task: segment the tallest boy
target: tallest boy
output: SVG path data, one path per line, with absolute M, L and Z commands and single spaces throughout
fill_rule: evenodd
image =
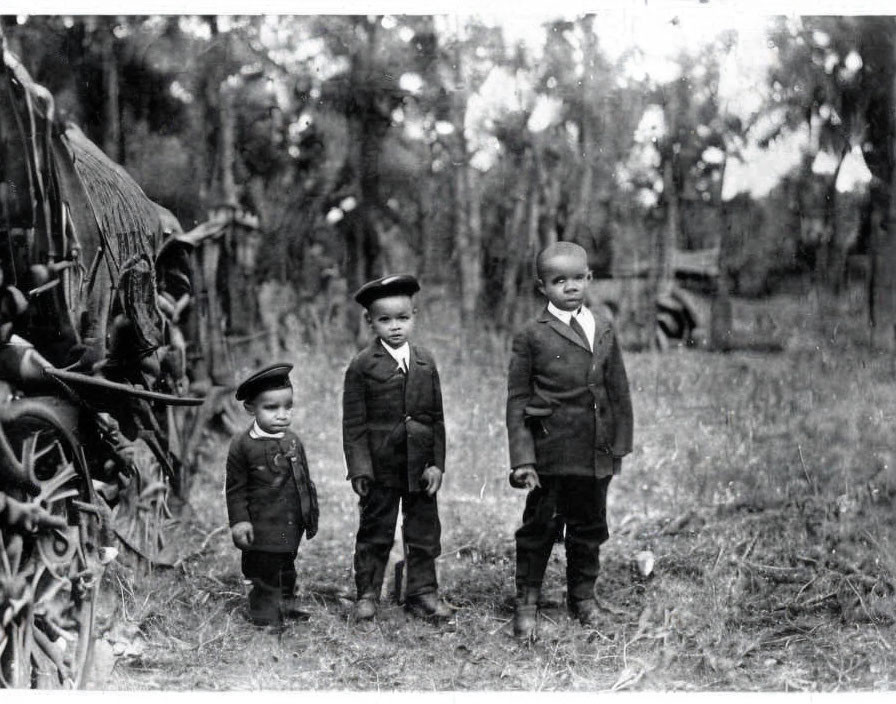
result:
M 507 425 L 513 486 L 529 489 L 521 527 L 516 533 L 516 574 L 517 604 L 513 630 L 520 637 L 534 636 L 539 592 L 555 538 L 564 530 L 567 565 L 567 602 L 572 613 L 585 625 L 593 625 L 597 612 L 594 588 L 599 566 L 600 545 L 607 539 L 606 504 L 607 489 L 612 476 L 619 471 L 621 458 L 631 452 L 633 420 L 628 383 L 619 346 L 610 322 L 584 306 L 587 286 L 591 278 L 585 250 L 576 244 L 561 241 L 542 250 L 536 261 L 538 287 L 548 300 L 547 307 L 514 338 L 508 376 Z

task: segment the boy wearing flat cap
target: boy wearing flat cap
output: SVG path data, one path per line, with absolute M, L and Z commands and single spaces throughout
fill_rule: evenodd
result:
M 633 419 L 629 387 L 619 345 L 610 321 L 584 306 L 587 285 L 591 278 L 586 251 L 576 243 L 556 242 L 540 252 L 536 261 L 538 290 L 547 298 L 546 308 L 514 337 L 509 368 L 506 413 L 512 486 L 529 490 L 520 528 L 516 533 L 516 579 L 517 601 L 513 628 L 517 637 L 534 637 L 540 590 L 552 548 L 559 534 L 564 536 L 566 555 L 567 601 L 570 612 L 585 626 L 594 625 L 598 612 L 595 590 L 601 544 L 608 539 L 606 516 L 607 489 L 613 475 L 620 471 L 622 457 L 632 451 Z
M 428 350 L 409 343 L 416 312 L 412 296 L 420 289 L 415 277 L 408 275 L 392 275 L 367 283 L 356 292 L 354 299 L 366 309 L 365 318 L 376 338 L 352 360 L 345 374 L 343 400 L 343 442 L 348 478 L 360 499 L 360 522 L 355 544 L 354 569 L 358 599 L 353 614 L 358 621 L 375 617 L 387 562 L 393 540 L 400 505 L 402 509 L 407 581 L 405 607 L 415 615 L 436 621 L 448 618 L 450 611 L 438 598 L 435 558 L 440 554 L 440 527 L 436 496 L 441 485 L 445 456 L 445 430 L 439 377 L 434 359 Z
M 303 615 L 295 608 L 293 594 L 296 581 L 295 559 L 303 531 L 309 539 L 317 532 L 318 511 L 316 491 L 310 475 L 302 443 L 289 426 L 293 410 L 293 392 L 289 377 L 291 364 L 274 364 L 251 375 L 236 389 L 236 398 L 255 419 L 250 427 L 231 440 L 226 466 L 226 501 L 233 542 L 242 552 L 242 572 L 252 583 L 248 606 L 249 620 L 258 625 L 281 626 L 285 617 Z

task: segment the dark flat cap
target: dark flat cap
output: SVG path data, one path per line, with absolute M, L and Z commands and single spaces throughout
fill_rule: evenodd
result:
M 294 365 L 286 363 L 277 363 L 259 370 L 243 381 L 236 389 L 235 396 L 238 401 L 251 401 L 259 394 L 268 390 L 284 388 L 291 388 L 289 374 Z
M 419 284 L 414 276 L 407 274 L 399 274 L 386 276 L 366 283 L 354 294 L 354 301 L 367 308 L 376 300 L 386 297 L 401 295 L 412 296 L 420 290 Z

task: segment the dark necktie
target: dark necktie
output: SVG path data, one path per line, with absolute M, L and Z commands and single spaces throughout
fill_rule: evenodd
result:
M 590 341 L 585 331 L 574 315 L 570 317 L 570 322 L 569 324 L 571 328 L 580 338 L 585 344 L 586 348 L 591 349 Z

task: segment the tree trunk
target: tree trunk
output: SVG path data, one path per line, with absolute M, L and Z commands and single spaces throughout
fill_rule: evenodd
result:
M 115 37 L 113 32 L 115 24 L 115 17 L 109 19 L 103 24 L 102 53 L 102 65 L 104 104 L 103 150 L 109 158 L 119 164 L 123 163 L 121 123 L 119 77 L 115 48 Z
M 594 131 L 596 116 L 587 108 L 595 101 L 595 68 L 597 56 L 596 36 L 593 30 L 594 15 L 587 15 L 579 21 L 583 37 L 583 73 L 581 83 L 581 115 L 578 123 L 579 131 L 579 144 L 581 149 L 582 167 L 577 196 L 564 239 L 576 242 L 586 248 L 591 256 L 592 243 L 591 232 L 591 204 L 593 191 L 594 175 L 595 140 Z
M 220 84 L 219 88 L 218 111 L 219 124 L 218 139 L 218 180 L 219 190 L 218 194 L 222 202 L 228 205 L 237 206 L 239 202 L 234 174 L 235 144 L 235 128 L 232 93 L 225 78 Z
M 843 162 L 848 150 L 848 146 L 841 151 L 837 166 L 831 178 L 826 186 L 823 221 L 823 234 L 824 238 L 819 253 L 818 269 L 826 286 L 836 288 L 840 278 L 837 268 L 843 262 L 838 255 L 839 241 L 839 234 L 837 220 L 837 205 L 838 197 L 836 185 Z
M 665 286 L 670 285 L 674 279 L 673 257 L 679 238 L 679 224 L 680 220 L 679 197 L 674 155 L 670 154 L 664 165 L 663 177 L 664 187 L 667 202 L 666 225 L 661 236 L 658 241 L 658 268 L 661 284 Z
M 459 32 L 454 47 L 454 67 L 453 78 L 455 86 L 451 104 L 451 113 L 455 136 L 453 159 L 454 163 L 453 194 L 455 233 L 455 254 L 459 273 L 461 308 L 461 321 L 464 326 L 472 325 L 475 319 L 482 287 L 482 263 L 481 193 L 478 184 L 478 175 L 471 165 L 464 130 L 467 100 L 467 91 L 460 48 Z
M 718 272 L 716 291 L 711 301 L 709 327 L 709 344 L 711 349 L 725 351 L 731 349 L 732 343 L 731 337 L 733 324 L 732 304 L 730 298 L 730 288 L 729 267 L 731 243 L 730 218 L 726 212 L 726 207 L 721 195 L 727 168 L 727 154 L 722 164 L 720 177 L 716 186 L 713 190 L 713 201 L 721 214 L 718 245 L 719 249 L 717 262 Z
M 872 346 L 878 350 L 890 352 L 896 351 L 896 168 L 891 176 L 888 208 L 886 215 L 886 224 L 883 226 L 873 221 L 871 237 L 871 315 L 872 319 L 871 336 Z
M 667 127 L 667 135 L 665 144 L 661 150 L 662 160 L 663 196 L 666 208 L 666 224 L 654 237 L 652 254 L 653 260 L 649 276 L 646 296 L 642 300 L 642 304 L 649 307 L 641 312 L 644 332 L 651 335 L 651 346 L 664 347 L 665 338 L 656 323 L 656 302 L 659 296 L 671 286 L 674 281 L 673 254 L 678 245 L 680 226 L 680 186 L 678 174 L 678 113 L 679 109 L 678 92 L 679 87 L 676 81 L 665 88 L 664 114 Z
M 457 219 L 455 249 L 457 258 L 461 292 L 461 319 L 464 326 L 472 324 L 475 320 L 482 287 L 481 255 L 482 243 L 481 218 L 481 195 L 478 183 L 478 175 L 473 167 L 466 163 L 457 168 L 455 179 L 455 214 Z
M 879 215 L 886 220 L 882 226 L 872 222 L 871 243 L 871 341 L 874 348 L 889 352 L 896 351 L 896 168 L 892 168 L 896 161 L 896 90 L 896 72 L 892 72 L 890 79 L 890 110 L 889 149 L 890 153 L 889 196 L 886 212 Z M 896 32 L 891 28 L 890 41 L 891 67 L 896 66 Z
M 527 167 L 529 161 L 528 152 L 521 159 L 515 159 L 514 167 L 518 176 L 512 196 L 514 204 L 511 217 L 505 224 L 504 238 L 505 253 L 500 311 L 498 323 L 505 329 L 512 328 L 518 289 L 517 283 L 520 277 L 520 267 L 525 257 L 531 253 L 534 245 L 531 229 L 532 205 L 538 198 L 537 191 L 532 193 L 530 171 Z M 524 228 L 528 218 L 529 227 Z

